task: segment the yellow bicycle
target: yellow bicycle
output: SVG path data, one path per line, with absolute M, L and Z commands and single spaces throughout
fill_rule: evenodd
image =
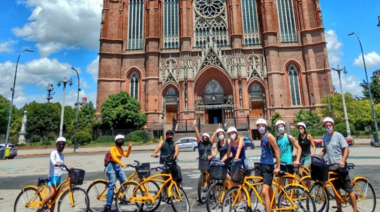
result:
M 163 196 L 167 197 L 174 211 L 177 212 L 190 211 L 190 206 L 189 201 L 185 192 L 177 183 L 172 177 L 171 170 L 177 164 L 173 161 L 174 162 L 165 162 L 164 165 L 153 168 L 150 170 L 162 170 L 163 173 L 154 175 L 147 178 L 138 183 L 133 181 L 130 181 L 123 184 L 116 197 L 116 207 L 118 211 L 133 211 L 137 209 L 140 210 L 147 205 L 151 205 L 158 201 L 159 203 Z M 149 182 L 154 182 L 161 183 L 160 190 L 156 193 L 152 194 L 149 189 L 149 187 L 145 186 Z
M 257 173 L 261 172 L 256 168 L 252 169 L 236 168 L 232 168 L 232 180 L 240 185 L 229 190 L 223 200 L 222 207 L 222 211 L 235 211 L 239 210 L 250 211 L 257 211 L 260 205 L 264 208 L 265 204 L 260 190 L 257 188 L 262 188 L 263 184 L 263 177 L 259 176 L 248 176 L 254 169 Z M 284 186 L 279 185 L 278 181 L 281 177 L 287 175 L 284 171 L 280 171 L 277 180 L 273 180 L 272 184 L 274 188 L 271 203 L 271 211 L 300 211 L 315 212 L 316 210 L 314 202 L 311 196 L 305 187 L 301 185 L 291 184 Z M 294 175 L 289 175 L 290 177 Z
M 90 211 L 95 212 L 99 212 L 103 211 L 106 204 L 107 199 L 107 195 L 109 183 L 106 179 L 97 179 L 92 181 L 87 190 L 87 193 L 89 197 L 91 202 Z M 149 171 L 150 165 L 147 163 L 142 163 L 142 165 L 139 161 L 135 160 L 133 161 L 137 164 L 127 164 L 127 167 L 135 168 L 136 172 L 129 175 L 126 182 L 131 181 L 141 182 L 144 177 L 148 177 L 150 174 L 150 169 Z M 148 187 L 150 192 L 157 193 L 159 189 L 158 183 L 154 182 L 147 182 L 146 186 Z M 153 211 L 159 207 L 161 201 L 156 201 L 155 204 L 150 205 L 150 209 L 145 206 L 144 211 Z M 122 188 L 123 184 L 122 184 L 115 188 L 113 199 L 115 200 L 119 190 Z
M 316 204 L 316 206 L 319 212 L 325 211 L 329 211 L 329 205 L 330 195 L 328 189 L 329 186 L 334 194 L 334 196 L 340 198 L 343 209 L 344 208 L 351 205 L 350 200 L 348 193 L 346 191 L 342 196 L 339 190 L 335 189 L 333 182 L 339 179 L 336 172 L 332 171 L 328 171 L 328 179 L 326 182 L 317 180 L 313 186 L 311 187 L 310 192 Z M 351 184 L 356 197 L 357 205 L 357 211 L 374 212 L 376 207 L 376 198 L 374 190 L 370 182 L 367 178 L 359 176 L 351 180 Z M 329 170 L 336 170 L 340 166 L 337 164 L 333 164 L 329 166 Z M 348 170 L 353 169 L 355 165 L 352 163 L 348 163 L 347 166 Z
M 64 164 L 63 166 L 69 173 L 68 178 L 63 181 L 57 188 L 57 193 L 49 203 L 44 207 L 44 211 L 48 211 L 54 203 L 58 202 L 58 212 L 87 212 L 90 204 L 88 196 L 85 190 L 75 186 L 83 184 L 84 176 L 86 171 L 79 169 L 74 169 L 68 170 Z M 38 178 L 38 186 L 30 185 L 23 188 L 20 193 L 17 197 L 14 206 L 14 212 L 27 211 L 36 211 L 41 204 L 44 197 L 48 195 L 48 189 L 46 184 L 51 180 L 48 178 Z

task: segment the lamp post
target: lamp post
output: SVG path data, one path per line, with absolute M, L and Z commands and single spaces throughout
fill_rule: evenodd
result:
M 17 60 L 15 72 L 13 86 L 11 89 L 12 93 L 10 105 L 8 121 L 7 126 L 6 136 L 5 149 L 7 148 L 9 137 L 9 131 L 11 119 L 12 113 L 13 100 L 14 100 L 15 87 L 17 74 L 17 71 L 19 60 L 21 56 L 25 51 L 30 52 L 34 52 L 33 50 L 25 49 L 19 55 Z M 4 160 L 5 158 L 5 153 L 4 155 Z
M 49 104 L 50 102 L 50 100 L 53 99 L 53 95 L 56 93 L 52 91 L 54 90 L 53 85 L 54 84 L 48 84 L 48 90 L 47 88 L 48 93 L 46 98 L 48 101 Z
M 347 138 L 353 139 L 352 138 L 350 129 L 349 124 L 347 113 L 346 107 L 344 94 L 341 79 L 341 71 L 343 71 L 345 75 L 347 72 L 345 67 L 342 69 L 339 68 L 339 64 L 335 70 L 335 68 L 331 68 L 331 70 L 333 70 L 337 71 L 339 78 L 340 87 L 342 98 L 343 107 L 345 119 L 346 126 Z
M 327 76 L 326 78 L 327 74 L 326 65 L 326 60 L 328 56 L 327 54 L 324 60 L 324 70 L 326 71 L 326 75 L 324 79 L 325 81 L 326 90 L 328 103 L 329 116 L 332 118 L 331 106 L 330 104 L 329 91 L 327 83 Z
M 71 87 L 72 83 L 72 80 L 67 81 L 66 78 L 62 81 L 59 81 L 57 85 L 58 85 L 59 88 L 62 82 L 63 86 L 63 93 L 62 108 L 61 112 L 60 129 L 59 136 L 62 137 L 63 135 L 63 123 L 64 115 L 65 99 L 65 93 L 66 85 L 68 82 Z
M 353 32 L 349 34 L 349 36 L 353 35 L 357 35 L 356 36 L 358 40 L 360 45 L 362 58 L 365 72 L 367 83 L 367 87 L 369 94 L 371 106 L 373 118 L 374 120 L 375 132 L 373 135 L 375 146 L 378 147 L 380 146 L 379 141 L 378 134 L 378 130 L 376 114 L 375 113 L 373 101 L 370 87 L 370 83 L 368 79 L 368 77 L 365 60 L 362 45 L 359 36 L 354 32 Z M 379 25 L 377 26 L 380 26 L 380 15 L 379 18 Z
M 74 146 L 74 153 L 78 147 L 77 140 L 77 134 L 78 118 L 79 102 L 79 93 L 81 89 L 80 88 L 80 83 L 79 74 L 77 70 L 73 67 L 71 68 L 76 72 L 78 80 L 78 89 L 77 93 L 76 112 L 75 129 Z

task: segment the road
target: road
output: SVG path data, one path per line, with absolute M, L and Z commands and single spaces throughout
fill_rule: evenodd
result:
M 28 156 L 20 156 L 13 160 L 0 160 L 0 205 L 1 211 L 13 211 L 13 204 L 21 188 L 27 185 L 36 185 L 38 177 L 46 177 L 48 172 L 49 157 L 45 154 L 40 155 L 36 153 Z M 378 198 L 380 195 L 380 179 L 378 175 L 380 167 L 380 149 L 367 146 L 358 146 L 350 147 L 350 154 L 349 161 L 356 164 L 355 169 L 350 172 L 351 176 L 363 175 L 370 179 Z M 86 170 L 85 182 L 81 187 L 86 189 L 91 181 L 98 178 L 106 178 L 104 171 L 103 163 L 104 153 L 100 148 L 99 151 L 87 151 L 87 153 L 81 152 L 74 154 L 66 154 L 65 159 L 65 163 L 69 166 Z M 197 154 L 191 151 L 181 151 L 179 159 L 179 164 L 182 168 L 183 180 L 183 185 L 191 204 L 191 211 L 205 211 L 205 205 L 198 205 L 195 199 L 197 198 L 196 186 L 200 172 L 196 169 L 198 165 L 196 160 Z M 143 151 L 144 147 L 135 148 L 141 151 L 132 151 L 129 159 L 123 159 L 126 163 L 130 163 L 134 158 L 143 162 L 151 162 L 151 166 L 157 165 L 157 159 L 150 157 L 151 151 L 151 146 L 145 147 L 148 151 Z M 247 150 L 247 157 L 249 157 L 252 165 L 254 161 L 258 161 L 260 154 L 260 147 L 253 150 Z M 172 211 L 171 206 L 163 203 L 157 211 Z M 127 175 L 133 172 L 133 169 L 127 169 L 126 172 Z M 380 206 L 378 203 L 376 211 L 380 211 Z M 352 211 L 349 207 L 343 211 Z M 321 151 L 321 149 L 317 149 L 317 153 Z

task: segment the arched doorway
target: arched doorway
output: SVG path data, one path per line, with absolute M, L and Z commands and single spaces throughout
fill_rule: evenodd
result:
M 164 105 L 165 121 L 168 122 L 172 122 L 177 119 L 178 109 L 178 94 L 175 88 L 171 87 L 169 88 L 168 88 L 164 94 Z

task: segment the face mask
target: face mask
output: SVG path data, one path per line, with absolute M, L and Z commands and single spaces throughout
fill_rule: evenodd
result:
M 285 128 L 281 128 L 283 127 L 279 128 L 278 129 L 279 133 L 282 134 L 285 132 Z
M 224 139 L 224 135 L 219 135 L 218 138 L 219 140 L 223 140 Z
M 170 143 L 171 142 L 173 141 L 173 138 L 167 138 L 166 141 Z
M 57 147 L 57 151 L 59 152 L 63 152 L 64 148 L 65 147 Z
M 260 127 L 258 130 L 260 134 L 265 134 L 266 130 L 266 128 L 264 127 Z
M 304 134 L 304 130 L 299 130 L 300 134 Z
M 120 147 L 123 145 L 123 142 L 116 142 L 116 145 Z
M 231 136 L 230 134 L 230 138 L 231 140 L 235 140 L 237 136 L 236 134 L 232 134 Z
M 333 132 L 333 128 L 326 128 L 326 132 L 328 133 L 332 133 Z

